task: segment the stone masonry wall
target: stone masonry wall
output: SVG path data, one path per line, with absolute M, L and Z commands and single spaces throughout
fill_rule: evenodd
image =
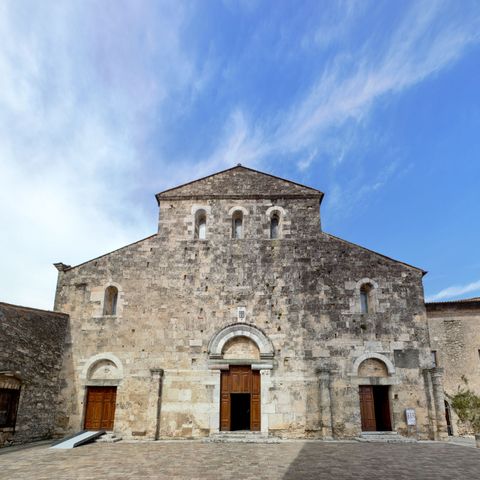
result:
M 62 433 L 82 427 L 85 391 L 90 381 L 88 374 L 91 364 L 103 354 L 119 364 L 123 374 L 118 383 L 115 428 L 124 438 L 156 438 L 156 415 L 160 412 L 159 437 L 202 437 L 218 430 L 220 371 L 211 368 L 208 355 L 208 342 L 221 329 L 238 321 L 238 307 L 244 307 L 246 316 L 242 321 L 261 330 L 274 345 L 273 370 L 262 371 L 262 429 L 282 437 L 320 437 L 326 432 L 319 372 L 328 368 L 330 377 L 333 436 L 349 438 L 360 434 L 359 384 L 389 384 L 394 429 L 402 433 L 427 438 L 431 437 L 432 421 L 429 404 L 431 400 L 422 372 L 430 366 L 430 351 L 422 285 L 422 271 L 344 241 L 320 231 L 319 196 L 256 198 L 250 196 L 230 198 L 202 198 L 202 184 L 196 184 L 196 198 L 183 197 L 161 198 L 159 234 L 76 267 L 60 272 L 55 309 L 71 314 L 72 327 L 63 369 L 62 409 L 58 424 Z M 387 378 L 361 378 L 354 367 L 356 360 L 377 354 L 395 367 Z M 116 316 L 102 316 L 103 293 L 110 284 L 119 288 L 119 308 Z M 282 224 L 280 239 L 269 240 L 267 210 L 272 207 L 282 207 Z M 196 240 L 192 234 L 195 208 L 207 210 L 207 240 Z M 244 239 L 231 239 L 231 211 L 239 207 L 245 208 Z M 372 313 L 360 314 L 359 287 L 366 282 L 373 284 Z M 417 432 L 406 427 L 404 408 L 416 408 Z M 155 372 L 164 371 L 160 387 Z M 159 410 L 157 403 L 159 390 L 161 395 Z
M 15 378 L 21 381 L 20 398 L 15 429 L 0 429 L 0 446 L 28 442 L 52 437 L 54 429 L 55 413 L 59 388 L 59 374 L 62 363 L 62 356 L 67 328 L 68 315 L 0 303 L 0 377 L 4 379 Z
M 459 387 L 466 386 L 462 377 L 467 379 L 469 387 L 480 395 L 480 300 L 475 301 L 435 303 L 427 304 L 427 311 L 432 350 L 436 350 L 438 365 L 445 369 L 444 380 L 445 393 L 454 394 Z M 454 434 L 470 433 L 459 423 L 454 411 L 452 411 Z

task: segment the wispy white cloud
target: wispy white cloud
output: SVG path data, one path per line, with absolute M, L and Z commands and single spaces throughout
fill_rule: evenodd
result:
M 300 171 L 304 171 L 308 169 L 314 160 L 318 153 L 318 149 L 316 148 L 308 154 L 308 155 L 297 162 L 297 167 Z
M 132 195 L 141 183 L 142 141 L 154 119 L 157 124 L 166 119 L 158 113 L 172 95 L 187 95 L 198 77 L 195 65 L 182 46 L 182 32 L 187 14 L 183 5 L 169 4 L 157 10 L 146 9 L 144 2 L 126 2 L 119 8 L 118 2 L 104 2 L 95 5 L 82 2 L 27 4 L 23 2 L 2 2 L 0 9 L 0 169 L 0 215 L 4 234 L 0 236 L 0 250 L 2 254 L 2 273 L 0 280 L 1 300 L 48 308 L 52 308 L 56 273 L 51 263 L 61 260 L 70 263 L 77 263 L 123 245 L 155 231 L 155 216 L 149 217 Z
M 444 15 L 443 4 L 439 2 L 416 2 L 387 42 L 388 46 L 378 61 L 380 47 L 376 44 L 367 44 L 362 48 L 358 57 L 352 63 L 352 58 L 340 56 L 340 59 L 325 70 L 311 90 L 299 104 L 293 106 L 275 136 L 277 146 L 294 152 L 306 147 L 319 140 L 318 136 L 332 128 L 350 120 L 361 121 L 369 114 L 374 103 L 388 94 L 396 94 L 420 82 L 456 61 L 471 44 L 480 40 L 480 14 L 469 17 L 449 18 Z
M 364 173 L 354 178 L 349 182 L 341 183 L 335 182 L 327 198 L 327 204 L 330 214 L 338 217 L 347 215 L 354 210 L 358 212 L 361 204 L 365 204 L 364 199 L 374 192 L 384 187 L 399 170 L 399 162 L 393 161 L 385 165 L 382 169 L 377 172 L 371 172 L 366 180 Z
M 325 49 L 343 41 L 347 38 L 359 15 L 369 9 L 369 3 L 367 0 L 340 0 L 329 3 L 330 9 L 324 9 L 320 24 L 311 32 L 307 32 L 304 36 L 301 43 L 304 48 L 312 48 Z
M 437 293 L 426 297 L 426 301 L 430 302 L 449 299 L 453 299 L 461 297 L 464 295 L 474 293 L 480 293 L 480 280 L 463 285 L 457 285 L 451 286 L 441 290 Z
M 353 56 L 340 41 L 361 14 L 364 2 L 346 2 L 348 22 L 336 28 L 315 28 L 304 48 L 323 50 L 334 44 L 342 45 L 339 51 L 320 67 L 306 93 L 286 98 L 279 107 L 254 116 L 248 101 L 232 95 L 223 128 L 209 134 L 216 139 L 211 152 L 192 158 L 162 154 L 170 124 L 180 122 L 208 85 L 242 81 L 228 65 L 216 65 L 214 40 L 205 41 L 203 51 L 195 51 L 190 25 L 195 16 L 196 3 L 166 2 L 41 2 L 0 2 L 0 222 L 8 227 L 0 238 L 0 250 L 3 254 L 0 287 L 3 300 L 51 308 L 56 273 L 50 263 L 60 260 L 74 264 L 156 231 L 155 214 L 137 200 L 134 193 L 153 184 L 159 189 L 242 162 L 256 168 L 290 154 L 298 157 L 297 168 L 305 173 L 317 163 L 328 158 L 334 168 L 342 168 L 359 137 L 351 133 L 368 118 L 377 102 L 399 93 L 449 67 L 479 38 L 480 26 L 478 9 L 473 13 L 462 8 L 449 8 L 455 3 L 414 2 L 394 30 L 384 36 L 384 47 L 367 39 Z M 360 175 L 349 184 L 334 184 L 331 203 L 353 201 L 381 188 L 402 170 L 395 160 L 387 159 L 384 166 L 369 177 L 368 185 Z M 247 0 L 241 9 L 252 14 L 263 4 Z M 156 167 L 146 173 L 146 155 Z M 289 37 L 283 37 L 279 53 L 289 44 Z M 145 147 L 146 140 L 156 142 L 155 148 Z M 219 103 L 227 96 L 222 90 Z M 214 116 L 205 108 L 205 117 Z
M 338 148 L 334 152 L 322 151 L 322 147 L 328 148 L 330 136 L 343 135 L 338 129 L 349 122 L 361 123 L 367 118 L 376 104 L 390 95 L 398 94 L 449 67 L 473 44 L 480 40 L 480 10 L 473 12 L 455 8 L 454 2 L 413 2 L 399 24 L 385 40 L 383 48 L 377 41 L 368 40 L 358 48 L 358 54 L 354 56 L 341 51 L 328 63 L 308 92 L 298 101 L 276 117 L 264 119 L 263 124 L 256 123 L 256 128 L 244 127 L 252 135 L 244 135 L 241 140 L 242 145 L 236 144 L 232 147 L 237 151 L 244 149 L 255 154 L 251 161 L 261 161 L 264 157 L 281 153 L 301 153 L 318 147 L 318 154 L 328 154 L 334 163 L 339 159 Z M 358 4 L 349 2 L 352 6 L 351 18 L 355 18 L 354 9 Z M 299 161 L 298 168 L 305 170 L 305 164 Z M 260 141 L 264 148 L 255 148 Z

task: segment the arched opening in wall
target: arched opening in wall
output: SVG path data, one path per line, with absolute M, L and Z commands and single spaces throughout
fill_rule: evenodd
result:
M 106 288 L 104 298 L 104 304 L 103 315 L 116 315 L 117 309 L 118 293 L 118 289 L 114 286 L 110 286 Z
M 232 217 L 232 238 L 237 239 L 242 239 L 243 237 L 243 212 L 239 210 L 238 210 L 236 211 L 235 211 Z
M 360 309 L 362 314 L 373 313 L 374 302 L 373 299 L 373 293 L 374 289 L 372 284 L 368 283 L 364 283 L 360 288 Z
M 12 375 L 1 374 L 0 377 L 0 429 L 10 429 L 14 430 L 16 423 L 21 387 L 21 381 Z
M 390 385 L 379 385 L 377 379 L 389 376 L 387 365 L 377 358 L 366 358 L 360 365 L 358 369 L 358 377 L 368 378 L 370 384 L 359 386 L 361 422 L 362 431 L 391 431 L 392 427 L 390 401 Z
M 87 373 L 86 401 L 84 427 L 87 430 L 97 430 L 101 429 L 108 430 L 113 430 L 116 404 L 117 384 L 121 381 L 122 374 L 117 365 L 112 361 L 108 359 L 100 359 L 91 366 Z
M 242 322 L 230 325 L 216 332 L 211 339 L 208 346 L 209 360 L 213 365 L 221 368 L 220 385 L 220 430 L 224 431 L 235 430 L 244 430 L 261 431 L 261 381 L 260 370 L 271 370 L 275 351 L 273 344 L 267 336 L 257 327 Z
M 258 370 L 252 370 L 251 363 L 260 360 L 260 351 L 257 344 L 250 338 L 243 336 L 234 336 L 227 341 L 222 349 L 223 359 L 227 359 L 232 361 L 227 371 L 222 371 L 221 378 L 221 393 L 220 418 L 221 430 L 235 431 L 240 430 L 260 430 L 260 375 Z M 244 361 L 247 365 L 241 365 Z
M 451 411 L 450 406 L 446 400 L 445 401 L 445 415 L 446 419 L 447 429 L 448 436 L 453 436 L 453 431 L 451 417 Z
M 224 407 L 221 412 L 221 419 L 223 413 L 223 425 L 225 430 L 255 430 L 260 429 L 260 378 L 258 370 L 253 372 L 250 365 L 231 365 L 228 371 L 222 373 L 221 381 Z M 223 358 L 233 360 L 237 362 L 251 362 L 260 359 L 260 352 L 256 343 L 250 338 L 243 336 L 235 336 L 226 342 L 222 350 Z
M 279 214 L 275 212 L 271 215 L 270 222 L 270 239 L 275 239 L 279 238 L 280 218 Z
M 195 222 L 194 237 L 195 239 L 204 240 L 206 239 L 206 235 L 207 217 L 206 211 L 200 208 L 195 214 Z

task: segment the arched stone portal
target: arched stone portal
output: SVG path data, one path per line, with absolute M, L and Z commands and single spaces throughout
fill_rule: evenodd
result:
M 270 371 L 273 367 L 274 348 L 272 343 L 263 331 L 252 325 L 241 323 L 227 326 L 216 333 L 211 339 L 208 347 L 209 363 L 209 368 L 220 371 L 217 387 L 214 395 L 215 403 L 212 421 L 213 433 L 220 430 L 247 430 L 268 432 L 268 414 L 262 413 L 268 410 L 268 390 L 270 386 Z
M 381 354 L 369 352 L 359 357 L 354 363 L 353 370 L 358 376 L 360 384 L 359 388 L 361 423 L 362 431 L 392 431 L 391 395 L 390 386 L 386 383 L 380 384 L 380 381 L 386 380 L 388 383 L 388 377 L 395 372 L 394 366 L 388 358 Z
M 81 377 L 84 381 L 86 389 L 85 393 L 84 428 L 88 430 L 97 430 L 102 429 L 109 430 L 113 430 L 114 426 L 116 404 L 117 388 L 123 378 L 123 367 L 121 361 L 114 355 L 110 353 L 103 353 L 92 356 L 86 363 L 82 371 Z

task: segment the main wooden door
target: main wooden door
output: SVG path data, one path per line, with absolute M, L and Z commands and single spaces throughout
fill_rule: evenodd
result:
M 260 431 L 261 426 L 260 395 L 260 372 L 252 370 L 250 366 L 231 366 L 229 370 L 221 372 L 220 418 L 220 430 L 225 431 L 230 431 L 232 427 L 232 417 L 236 412 L 232 410 L 232 395 L 244 394 L 249 394 L 250 398 L 249 404 L 250 408 L 249 429 L 253 431 Z M 243 403 L 238 402 L 239 405 Z
M 367 385 L 367 386 L 359 386 L 361 419 L 362 431 L 391 431 L 391 421 L 390 406 L 388 386 L 375 386 Z
M 375 410 L 373 392 L 373 387 L 369 385 L 367 386 L 359 386 L 360 401 L 361 423 L 362 431 L 376 431 Z
M 87 430 L 113 430 L 115 410 L 116 400 L 116 387 L 87 387 L 87 396 L 84 427 Z

